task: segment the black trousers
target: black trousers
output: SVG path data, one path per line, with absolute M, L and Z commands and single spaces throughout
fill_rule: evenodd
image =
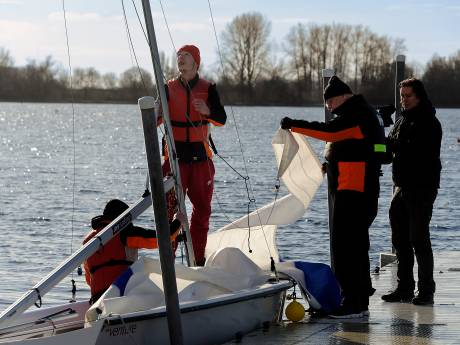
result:
M 412 291 L 416 288 L 413 274 L 414 258 L 414 253 L 417 260 L 418 266 L 418 291 L 424 293 L 435 293 L 435 283 L 433 279 L 433 271 L 434 263 L 429 230 L 429 225 L 432 215 L 433 205 L 437 195 L 437 189 L 411 189 L 396 187 L 392 200 L 390 208 L 389 215 L 392 232 L 392 242 L 395 249 L 398 261 L 398 269 L 397 273 L 398 281 L 398 288 L 402 290 Z
M 331 209 L 331 214 L 330 219 L 331 225 L 330 229 L 331 245 L 331 265 L 342 290 L 343 304 L 352 307 L 363 309 L 367 309 L 369 302 L 369 297 L 373 292 L 370 274 L 369 252 L 369 228 L 377 215 L 378 203 L 378 198 L 377 194 L 367 195 L 369 194 L 353 191 L 338 191 L 330 193 Z

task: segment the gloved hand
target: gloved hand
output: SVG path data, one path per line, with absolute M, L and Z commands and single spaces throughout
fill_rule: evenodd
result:
M 179 211 L 174 215 L 173 220 L 177 220 L 176 219 L 180 221 L 181 225 L 183 225 L 186 221 L 186 216 L 181 212 Z
M 288 117 L 285 117 L 281 120 L 280 125 L 282 129 L 290 129 L 292 126 L 294 120 Z

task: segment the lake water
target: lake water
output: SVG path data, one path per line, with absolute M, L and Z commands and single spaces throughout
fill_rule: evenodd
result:
M 140 113 L 136 105 L 105 105 L 83 104 L 75 105 L 75 125 L 72 121 L 72 106 L 67 104 L 0 103 L 0 285 L 0 312 L 41 279 L 78 247 L 90 226 L 90 218 L 101 213 L 106 202 L 112 198 L 120 198 L 132 205 L 144 192 L 147 167 Z M 220 154 L 243 175 L 249 174 L 257 205 L 261 206 L 273 200 L 276 172 L 271 140 L 283 116 L 313 120 L 323 120 L 322 108 L 244 107 L 227 107 L 229 120 L 225 127 L 214 129 L 213 137 Z M 432 243 L 435 251 L 460 249 L 459 222 L 459 167 L 460 109 L 439 109 L 438 115 L 443 127 L 442 161 L 443 167 L 441 186 L 431 224 Z M 326 183 L 322 184 L 305 216 L 292 225 L 279 229 L 277 238 L 280 254 L 284 259 L 297 259 L 329 263 Z M 245 214 L 248 203 L 244 181 L 219 158 L 215 158 L 216 172 L 211 229 L 215 229 Z M 387 214 L 391 195 L 391 166 L 384 166 L 379 213 L 370 230 L 371 245 L 370 254 L 372 267 L 378 266 L 378 253 L 389 251 L 391 246 Z M 70 276 L 44 297 L 44 305 L 51 305 L 70 298 Z M 83 277 L 74 274 L 78 289 L 77 299 L 88 299 L 89 291 Z M 152 216 L 144 214 L 136 224 L 152 228 Z M 320 157 L 325 143 L 310 140 Z M 245 158 L 242 157 L 234 120 L 236 120 Z M 75 170 L 73 159 L 75 149 Z

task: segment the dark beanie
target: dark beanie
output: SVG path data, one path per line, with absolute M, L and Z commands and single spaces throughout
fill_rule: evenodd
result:
M 346 94 L 351 94 L 352 92 L 349 86 L 342 81 L 336 76 L 332 76 L 329 81 L 324 91 L 324 100 L 327 100 L 333 97 Z
M 127 204 L 122 201 L 118 199 L 113 199 L 108 202 L 104 209 L 103 214 L 106 217 L 111 220 L 113 220 L 116 218 L 127 209 L 130 207 Z

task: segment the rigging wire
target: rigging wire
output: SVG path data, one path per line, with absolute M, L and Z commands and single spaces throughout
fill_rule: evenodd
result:
M 176 53 L 177 50 L 171 32 L 166 15 L 163 5 L 161 0 L 159 0 L 166 28 L 173 48 Z M 218 157 L 238 175 L 245 181 L 246 186 L 246 190 L 249 198 L 249 193 L 247 183 L 248 176 L 244 176 L 240 173 L 227 161 L 216 151 L 214 151 L 217 157 Z M 213 194 L 218 205 L 224 216 L 230 224 L 231 220 L 224 208 L 217 193 L 216 194 L 213 190 Z M 183 81 L 183 85 L 186 86 L 191 95 L 193 96 L 193 91 L 187 81 Z M 187 114 L 184 115 L 192 127 L 196 129 L 196 126 Z M 212 147 L 208 139 L 206 139 L 208 146 Z M 210 167 L 208 163 L 208 168 L 210 175 Z M 203 134 L 204 129 L 201 129 Z
M 172 35 L 169 27 L 168 22 L 166 18 L 166 16 L 163 5 L 161 0 L 159 0 L 160 5 L 162 12 L 165 23 L 170 39 L 172 45 L 175 53 L 176 52 L 177 52 Z
M 132 0 L 133 7 L 137 17 L 139 25 L 143 33 L 146 42 L 149 47 L 151 46 L 145 29 L 142 23 L 142 21 L 140 17 L 139 12 L 136 5 L 134 0 Z M 160 70 L 163 81 L 164 82 L 166 83 L 166 77 L 162 70 Z M 126 26 L 129 27 L 129 22 L 125 19 Z M 162 128 L 160 127 L 159 127 L 162 134 L 163 135 L 165 134 Z M 131 48 L 134 52 L 134 48 L 132 45 Z M 138 69 L 140 74 L 140 69 L 138 64 Z M 161 67 L 161 65 L 158 60 L 157 62 Z M 155 59 L 154 55 L 153 57 L 152 55 L 152 59 Z M 124 11 L 125 17 L 126 19 L 126 15 Z M 123 4 L 123 0 L 121 0 L 122 2 Z M 159 87 L 158 84 L 157 87 Z
M 124 4 L 124 0 L 121 0 L 122 7 L 124 20 L 128 38 L 129 44 L 135 59 L 136 65 L 141 81 L 143 85 L 144 89 L 145 92 L 148 93 L 148 90 L 142 73 L 138 62 L 137 56 L 135 52 L 134 45 L 131 36 L 128 23 Z
M 216 152 L 215 154 L 237 174 L 242 178 L 245 183 L 248 201 L 247 208 L 247 213 L 249 217 L 251 203 L 255 205 L 259 221 L 266 245 L 272 260 L 272 256 L 264 230 L 260 216 L 257 210 L 256 200 L 254 197 L 254 191 L 251 184 L 247 166 L 240 134 L 232 105 L 230 106 L 232 117 L 234 122 L 241 153 L 243 159 L 244 169 L 247 175 L 244 176 L 231 166 L 221 155 Z M 209 0 L 208 1 L 209 8 L 213 26 L 214 33 L 219 53 L 220 62 L 223 74 L 225 75 L 225 68 L 224 68 L 222 55 L 213 17 L 211 5 Z M 169 36 L 172 44 L 175 50 L 174 42 L 171 34 L 166 16 L 161 0 L 159 0 Z M 217 193 L 213 193 L 216 197 L 218 205 L 219 205 L 228 221 L 231 221 L 220 203 Z M 279 187 L 277 184 L 275 199 L 268 219 L 270 218 L 278 196 Z M 252 252 L 249 241 L 250 241 L 250 233 L 251 229 L 248 216 L 248 227 L 249 231 L 248 240 L 248 247 L 250 252 Z M 193 92 L 188 82 L 182 82 L 188 89 L 188 90 L 192 96 Z M 193 128 L 197 128 L 196 127 L 187 114 L 184 114 Z M 209 146 L 209 139 L 207 143 Z M 207 169 L 210 169 L 209 165 Z M 251 192 L 253 196 L 251 198 Z
M 232 117 L 234 122 L 240 148 L 241 154 L 243 158 L 244 169 L 247 175 L 245 177 L 229 164 L 220 154 L 216 153 L 217 156 L 244 180 L 248 199 L 248 216 L 250 212 L 250 205 L 253 204 L 257 207 L 255 198 L 250 196 L 255 194 L 252 185 L 251 185 L 243 147 L 236 119 L 232 106 L 230 106 Z M 213 16 L 210 2 L 208 1 L 208 3 L 212 21 L 214 33 L 218 48 L 221 67 L 224 75 L 225 75 L 225 69 L 223 64 L 223 60 L 219 42 L 217 35 Z M 176 50 L 162 2 L 159 0 L 163 16 L 170 39 L 172 45 L 175 51 Z M 266 245 L 271 257 L 272 263 L 273 261 L 271 250 L 270 250 L 259 213 L 257 212 L 262 231 Z M 226 218 L 230 221 L 228 216 L 222 206 L 216 193 L 215 193 L 217 201 Z M 136 7 L 134 1 L 132 0 L 140 24 L 143 29 L 142 24 Z M 186 115 L 187 120 L 191 123 L 192 127 L 196 127 L 187 114 Z M 188 87 L 189 92 L 193 95 L 193 92 L 187 82 L 183 83 Z M 166 82 L 166 78 L 164 73 L 161 69 L 161 74 L 164 82 Z M 276 203 L 279 188 L 277 188 L 274 204 Z M 150 47 L 150 43 L 142 28 L 147 42 Z M 249 236 L 250 238 L 250 230 L 249 221 L 248 219 Z M 209 146 L 209 142 L 207 139 L 207 143 Z M 207 169 L 210 169 L 209 165 Z M 248 246 L 249 244 L 249 238 L 248 240 Z
M 71 227 L 71 231 L 70 254 L 74 253 L 73 252 L 74 226 L 75 208 L 75 198 L 76 176 L 76 158 L 75 135 L 75 114 L 73 85 L 72 74 L 72 69 L 68 29 L 65 4 L 65 0 L 62 0 L 62 5 L 64 24 L 65 28 L 66 42 L 68 62 L 69 74 L 69 86 L 71 97 L 72 119 L 72 135 L 73 157 L 73 168 L 72 191 L 72 206 Z M 71 275 L 73 281 L 73 269 Z
M 250 182 L 246 160 L 239 130 L 232 105 L 230 107 L 232 116 L 235 126 L 236 133 L 238 140 L 241 153 L 243 159 L 244 169 L 246 173 L 245 177 L 229 164 L 221 155 L 216 152 L 216 155 L 236 173 L 242 178 L 245 183 L 245 187 L 246 189 L 248 202 L 247 207 L 247 214 L 249 217 L 251 204 L 254 204 L 256 209 L 265 242 L 271 257 L 272 256 L 264 230 L 260 216 L 257 210 L 257 206 L 253 188 Z M 223 60 L 214 20 L 211 5 L 209 1 L 208 2 L 215 37 L 218 49 L 221 67 L 224 75 L 225 75 L 225 69 L 223 64 Z M 161 0 L 159 0 L 167 30 L 172 44 L 176 51 L 172 36 Z M 229 222 L 231 221 L 221 204 L 217 193 L 214 193 L 217 202 L 220 208 Z M 250 242 L 251 229 L 248 216 L 248 227 L 249 231 L 248 240 L 248 248 L 251 253 Z M 276 190 L 275 199 L 269 217 L 270 218 L 277 199 L 279 187 Z M 187 87 L 189 92 L 193 95 L 193 91 L 187 82 L 182 83 Z M 186 113 L 185 115 L 192 127 L 197 128 Z M 210 169 L 209 165 L 207 169 Z
M 259 220 L 259 221 L 266 245 L 271 257 L 273 263 L 272 254 L 270 250 L 261 219 L 257 207 L 256 201 L 254 197 L 254 190 L 249 178 L 248 168 L 246 162 L 246 160 L 242 143 L 239 132 L 239 130 L 235 116 L 234 111 L 232 106 L 230 106 L 232 117 L 234 122 L 240 148 L 241 153 L 243 158 L 244 167 L 248 178 L 245 182 L 247 186 L 245 188 L 250 187 L 253 196 L 251 199 L 249 196 L 249 191 L 247 188 L 248 194 L 248 198 L 249 202 L 248 207 L 248 217 L 249 215 L 249 207 L 250 203 L 254 203 Z M 220 45 L 218 37 L 211 5 L 210 0 L 208 0 L 208 5 L 211 19 L 219 57 L 222 73 L 225 77 L 225 68 L 223 62 L 223 56 Z M 271 211 L 270 216 L 275 206 L 279 188 L 278 188 L 275 196 L 275 200 Z M 248 220 L 248 227 L 249 225 L 249 218 Z M 250 232 L 250 226 L 249 229 Z

